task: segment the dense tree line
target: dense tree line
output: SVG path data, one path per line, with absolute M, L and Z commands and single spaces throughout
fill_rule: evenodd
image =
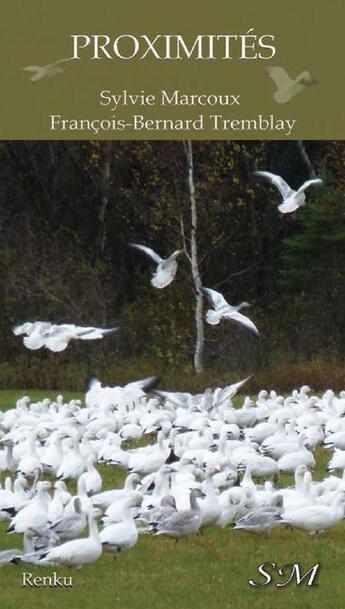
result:
M 186 156 L 181 142 L 2 142 L 0 146 L 1 177 L 0 184 L 0 326 L 1 338 L 0 369 L 3 385 L 80 386 L 84 377 L 97 371 L 112 380 L 117 369 L 144 371 L 191 370 L 194 343 L 194 296 L 188 260 L 181 259 L 176 281 L 161 292 L 150 285 L 151 262 L 127 246 L 132 241 L 149 245 L 164 255 L 183 245 L 182 231 L 188 241 L 191 225 Z M 318 361 L 343 363 L 345 330 L 344 311 L 345 279 L 345 209 L 344 192 L 345 144 L 341 142 L 206 142 L 193 143 L 195 188 L 198 213 L 198 242 L 199 264 L 203 285 L 221 290 L 233 305 L 244 299 L 252 304 L 248 314 L 263 333 L 260 339 L 226 321 L 217 328 L 206 327 L 205 366 L 214 375 L 270 371 L 286 365 Z M 120 324 L 122 333 L 96 344 L 73 344 L 63 355 L 26 351 L 10 330 L 15 323 L 35 319 L 103 325 Z M 258 168 L 279 173 L 295 188 L 311 173 L 311 166 L 324 180 L 324 187 L 308 191 L 306 206 L 291 216 L 282 217 L 277 210 L 278 192 L 252 174 Z

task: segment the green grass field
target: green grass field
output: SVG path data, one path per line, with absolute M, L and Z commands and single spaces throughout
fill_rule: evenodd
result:
M 161 537 L 141 536 L 136 547 L 120 556 L 115 560 L 105 553 L 99 561 L 80 570 L 43 567 L 9 565 L 0 569 L 0 607 L 6 609 L 32 608 L 51 609 L 58 607 L 91 609 L 163 609 L 248 609 L 253 606 L 257 609 L 342 609 L 344 605 L 345 581 L 345 526 L 341 525 L 322 535 L 311 537 L 306 533 L 281 527 L 275 530 L 267 538 L 244 532 L 213 527 L 190 539 L 183 538 L 176 545 L 174 540 Z M 277 576 L 269 587 L 255 588 L 249 585 L 248 580 L 264 581 L 257 571 L 258 565 L 266 561 L 273 562 L 280 566 L 287 563 L 299 563 L 303 572 L 316 563 L 321 563 L 317 586 L 307 587 L 303 581 L 298 587 L 294 581 L 282 589 L 273 584 L 287 580 Z M 37 575 L 50 575 L 54 570 L 60 575 L 73 576 L 73 588 L 22 588 L 22 574 L 25 570 Z M 110 467 L 101 467 L 105 488 L 122 483 L 123 473 Z M 5 534 L 6 524 L 0 523 L 0 548 L 21 547 L 21 536 Z M 21 390 L 0 392 L 0 408 L 7 408 L 13 405 L 16 398 L 27 393 Z M 319 449 L 315 477 L 324 476 L 328 453 Z M 48 395 L 55 396 L 56 392 L 29 392 L 34 400 Z M 286 485 L 290 480 L 285 475 L 280 483 Z M 65 393 L 67 399 L 73 395 Z

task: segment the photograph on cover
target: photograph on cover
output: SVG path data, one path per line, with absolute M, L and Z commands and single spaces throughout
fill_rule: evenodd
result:
M 343 564 L 345 440 L 344 336 L 345 254 L 344 141 L 186 141 L 4 141 L 0 143 L 1 174 L 0 199 L 1 352 L 0 357 L 0 603 L 5 607 L 33 606 L 50 607 L 71 598 L 74 607 L 167 608 L 284 607 L 289 601 L 293 606 L 340 607 L 344 594 Z

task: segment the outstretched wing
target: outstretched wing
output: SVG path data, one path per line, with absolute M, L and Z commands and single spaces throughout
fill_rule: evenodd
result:
M 162 262 L 162 258 L 152 249 L 146 246 L 133 243 L 130 243 L 129 245 L 143 252 L 152 259 L 158 264 Z
M 29 335 L 29 329 L 31 325 L 31 323 L 30 322 L 26 322 L 23 324 L 12 327 L 12 331 L 15 336 L 19 336 L 25 334 Z
M 251 375 L 242 380 L 232 384 L 222 389 L 218 399 L 218 405 L 222 405 L 225 401 L 226 402 L 236 394 L 237 392 L 253 375 Z
M 63 63 L 68 62 L 73 60 L 72 56 L 71 58 L 63 58 L 56 61 L 48 65 L 47 67 L 51 67 L 56 66 Z
M 281 176 L 272 173 L 267 171 L 256 171 L 254 175 L 265 178 L 267 180 L 277 188 L 284 199 L 292 195 L 294 192 Z
M 299 193 L 303 192 L 312 185 L 321 185 L 323 182 L 323 180 L 319 178 L 314 178 L 316 179 L 311 179 L 307 181 L 299 188 L 297 192 Z
M 21 69 L 21 70 L 31 72 L 35 72 L 40 71 L 44 68 L 41 66 L 30 65 L 22 68 Z
M 201 287 L 202 291 L 206 296 L 212 305 L 216 310 L 224 307 L 228 307 L 229 305 L 222 294 L 212 289 Z
M 178 407 L 187 408 L 190 398 L 192 397 L 190 393 L 182 392 L 170 392 L 166 391 L 156 390 L 154 393 L 163 398 L 169 401 L 174 404 Z
M 104 328 L 88 327 L 82 328 L 84 327 L 77 327 L 76 330 L 77 338 L 84 340 L 90 340 L 101 339 L 105 336 L 116 332 L 120 329 L 118 327 L 110 328 Z
M 153 377 L 148 377 L 140 380 L 129 383 L 125 385 L 124 389 L 129 390 L 138 388 L 145 392 L 149 392 L 157 386 L 160 380 L 161 379 L 157 376 L 151 376 Z
M 32 66 L 28 66 L 21 68 L 23 71 L 27 71 L 32 73 L 32 76 L 30 76 L 30 80 L 34 82 L 39 80 L 43 78 L 47 75 L 47 68 L 43 66 L 36 66 L 30 65 Z M 53 70 L 61 70 L 61 68 L 53 68 Z
M 259 332 L 254 323 L 246 316 L 245 316 L 237 311 L 233 311 L 233 312 L 224 314 L 224 317 L 239 323 L 243 325 L 249 329 L 257 335 L 259 335 Z
M 168 261 L 172 261 L 176 259 L 182 252 L 183 254 L 183 250 L 180 249 L 175 251 L 169 257 L 166 262 Z
M 274 82 L 277 88 L 279 89 L 287 87 L 291 85 L 293 81 L 289 76 L 284 68 L 280 67 L 270 67 L 265 70 L 267 74 Z

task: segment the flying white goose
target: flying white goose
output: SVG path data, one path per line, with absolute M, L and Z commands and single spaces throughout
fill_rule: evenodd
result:
M 207 288 L 201 288 L 210 301 L 214 308 L 207 311 L 206 318 L 207 322 L 212 325 L 218 324 L 223 317 L 241 324 L 249 329 L 257 335 L 260 335 L 255 325 L 250 319 L 239 312 L 240 309 L 249 305 L 248 303 L 244 302 L 235 307 L 231 305 L 227 302 L 222 294 L 214 290 Z
M 323 184 L 323 180 L 319 178 L 314 178 L 306 181 L 300 186 L 298 190 L 293 190 L 281 176 L 267 171 L 256 171 L 254 174 L 267 180 L 277 188 L 283 198 L 283 202 L 278 205 L 279 211 L 284 214 L 292 213 L 305 204 L 305 192 L 310 186 Z
M 92 509 L 88 514 L 89 536 L 86 538 L 72 540 L 65 543 L 50 550 L 42 556 L 40 564 L 53 564 L 72 565 L 78 568 L 95 561 L 101 556 L 102 550 L 102 546 L 98 530 L 96 519 L 102 513 L 97 509 Z
M 306 87 L 314 85 L 319 83 L 310 74 L 308 71 L 302 71 L 293 81 L 283 67 L 271 67 L 266 69 L 267 74 L 274 82 L 277 88 L 273 95 L 274 100 L 278 103 L 286 103 L 296 95 L 305 89 Z
M 30 76 L 30 80 L 34 82 L 38 81 L 44 78 L 49 78 L 55 75 L 63 73 L 64 71 L 62 67 L 57 67 L 61 64 L 66 62 L 71 61 L 72 58 L 64 58 L 43 66 L 30 65 L 20 69 L 32 73 L 32 76 Z
M 71 324 L 53 324 L 49 322 L 27 322 L 13 328 L 13 332 L 16 336 L 20 335 L 24 335 L 23 342 L 26 347 L 31 350 L 36 350 L 44 347 L 54 352 L 59 352 L 64 350 L 72 339 L 89 340 L 94 340 L 101 339 L 105 336 L 113 333 L 117 331 L 118 327 L 110 328 L 86 327 L 78 326 Z
M 151 284 L 155 287 L 161 289 L 166 287 L 174 280 L 177 270 L 177 258 L 184 250 L 176 250 L 166 259 L 161 258 L 156 252 L 149 247 L 133 243 L 131 243 L 130 246 L 142 251 L 153 260 L 157 265 L 156 270 L 151 280 Z

